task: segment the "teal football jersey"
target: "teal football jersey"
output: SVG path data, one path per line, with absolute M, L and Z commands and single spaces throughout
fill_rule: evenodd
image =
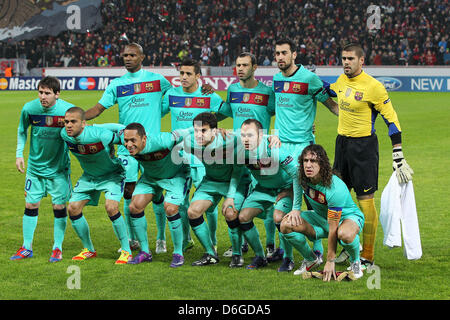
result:
M 161 104 L 163 95 L 172 87 L 169 81 L 160 74 L 154 73 L 142 69 L 134 73 L 128 73 L 120 77 L 113 80 L 108 86 L 99 102 L 103 106 L 108 109 L 117 103 L 119 110 L 119 123 L 125 125 L 135 122 L 141 123 L 150 134 L 158 134 L 161 130 Z M 128 154 L 125 148 L 120 147 L 118 153 L 121 154 Z
M 292 75 L 288 77 L 284 77 L 281 72 L 274 75 L 272 87 L 275 94 L 275 111 L 276 115 L 275 122 L 275 128 L 278 132 L 279 137 L 282 142 L 298 143 L 313 142 L 315 138 L 312 129 L 316 114 L 317 101 L 323 102 L 327 100 L 329 96 L 323 86 L 322 80 L 314 73 L 308 70 L 303 66 L 299 65 L 299 69 Z
M 364 220 L 364 215 L 355 203 L 352 198 L 347 186 L 340 178 L 333 174 L 332 179 L 331 187 L 325 187 L 320 184 L 315 185 L 308 183 L 306 189 L 302 190 L 316 213 L 326 219 L 327 219 L 328 209 L 335 211 L 342 211 L 341 220 L 347 215 L 355 215 L 360 217 L 363 222 Z
M 21 112 L 18 129 L 17 142 L 16 157 L 23 157 L 23 152 L 27 139 L 27 131 L 31 125 L 30 134 L 30 146 L 27 167 L 27 172 L 40 176 L 48 178 L 52 178 L 58 173 L 65 171 L 70 172 L 70 158 L 65 144 L 60 135 L 61 128 L 64 128 L 64 117 L 67 110 L 73 106 L 73 105 L 61 99 L 57 100 L 55 105 L 49 108 L 43 108 L 38 98 L 25 104 Z
M 227 92 L 227 103 L 225 107 L 226 113 L 229 116 L 233 118 L 233 129 L 236 131 L 240 129 L 243 122 L 248 119 L 255 119 L 261 122 L 263 129 L 265 129 L 267 134 L 270 127 L 271 118 L 275 113 L 275 96 L 272 89 L 259 81 L 257 86 L 253 88 L 243 88 L 239 82 L 231 84 Z
M 74 156 L 78 159 L 80 165 L 84 172 L 84 174 L 97 180 L 116 174 L 120 175 L 124 174 L 125 170 L 120 160 L 114 156 L 114 144 L 118 144 L 120 141 L 117 135 L 108 129 L 91 126 L 86 126 L 78 137 L 69 137 L 65 129 L 61 129 L 61 136 Z

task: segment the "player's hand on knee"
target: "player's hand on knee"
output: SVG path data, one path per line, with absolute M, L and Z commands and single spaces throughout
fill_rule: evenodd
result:
M 226 198 L 224 201 L 222 208 L 222 213 L 225 215 L 228 209 L 229 210 L 233 210 L 234 213 L 238 212 L 237 211 L 234 204 L 234 199 L 232 198 Z
M 399 183 L 406 183 L 411 180 L 412 180 L 412 176 L 414 173 L 412 169 L 408 164 L 404 158 L 402 150 L 402 147 L 394 147 L 393 152 L 393 168 L 396 173 L 397 178 Z
M 294 227 L 301 225 L 303 222 L 300 216 L 300 211 L 298 210 L 293 210 L 283 217 L 283 221 L 285 219 L 287 219 L 287 223 L 288 222 Z

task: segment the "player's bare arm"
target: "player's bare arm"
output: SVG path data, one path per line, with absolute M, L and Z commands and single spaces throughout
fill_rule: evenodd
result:
M 106 108 L 102 105 L 99 103 L 96 104 L 96 105 L 91 108 L 87 110 L 85 114 L 86 120 L 90 120 L 95 118 L 99 116 Z
M 322 103 L 335 115 L 338 116 L 339 114 L 339 110 L 338 103 L 333 100 L 332 98 L 328 98 L 325 102 Z

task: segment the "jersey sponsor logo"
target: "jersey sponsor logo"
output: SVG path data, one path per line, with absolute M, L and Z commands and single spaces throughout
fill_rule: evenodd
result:
M 104 150 L 104 145 L 100 142 L 88 144 L 75 144 L 66 141 L 66 143 L 69 148 L 69 150 L 75 153 L 84 155 L 93 154 L 99 153 L 100 151 Z
M 356 91 L 355 94 L 354 98 L 356 99 L 354 100 L 361 101 L 363 97 L 363 92 Z
M 169 107 L 180 108 L 196 108 L 209 109 L 211 104 L 211 98 L 207 97 L 190 97 L 176 96 L 170 95 L 169 98 Z
M 160 80 L 153 80 L 155 81 L 142 82 L 125 85 L 118 86 L 116 90 L 117 97 L 123 97 L 138 94 L 157 92 L 161 92 Z
M 158 161 L 164 159 L 169 153 L 170 155 L 170 150 L 168 149 L 163 149 L 165 150 L 161 150 L 153 152 L 152 152 L 145 154 L 139 154 L 133 157 L 137 160 L 140 161 Z
M 310 198 L 315 201 L 321 204 L 326 205 L 327 205 L 326 197 L 323 193 L 308 186 L 308 187 L 305 194 Z
M 269 97 L 269 95 L 265 94 L 254 93 L 238 92 L 232 92 L 231 91 L 230 96 L 231 103 L 251 104 L 255 105 L 266 106 L 268 105 Z
M 294 94 L 307 95 L 308 93 L 309 83 L 290 81 L 274 81 L 274 91 L 277 93 L 289 93 Z
M 30 122 L 33 126 L 42 127 L 49 127 L 60 128 L 64 127 L 64 116 L 59 116 L 39 115 L 31 115 L 29 116 Z

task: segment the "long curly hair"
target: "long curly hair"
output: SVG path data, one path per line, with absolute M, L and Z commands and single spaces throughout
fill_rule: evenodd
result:
M 304 148 L 304 149 L 298 159 L 299 166 L 298 167 L 299 172 L 298 173 L 300 186 L 301 185 L 305 190 L 307 186 L 307 183 L 311 183 L 310 178 L 306 177 L 304 169 L 303 160 L 309 152 L 317 156 L 317 160 L 320 167 L 319 174 L 321 178 L 320 184 L 326 187 L 330 187 L 331 186 L 333 171 L 329 159 L 325 150 L 321 145 L 313 144 Z

